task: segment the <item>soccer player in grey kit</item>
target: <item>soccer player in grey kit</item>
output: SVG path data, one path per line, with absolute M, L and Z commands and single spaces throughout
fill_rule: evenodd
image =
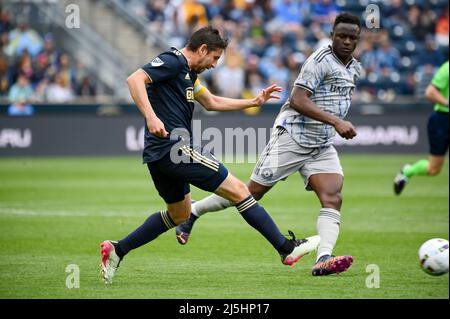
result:
M 344 120 L 349 110 L 353 93 L 361 71 L 361 64 L 352 56 L 360 37 L 361 23 L 359 18 L 347 13 L 342 13 L 335 20 L 332 33 L 332 45 L 322 47 L 312 54 L 303 65 L 290 97 L 284 105 L 275 121 L 273 134 L 254 169 L 248 187 L 254 198 L 259 200 L 277 183 L 298 171 L 304 179 L 306 189 L 315 191 L 322 205 L 317 222 L 317 230 L 321 239 L 318 250 L 316 263 L 312 270 L 312 275 L 321 276 L 346 271 L 353 262 L 353 256 L 333 256 L 332 252 L 338 237 L 341 218 L 340 210 L 342 203 L 341 191 L 343 186 L 343 174 L 338 155 L 333 145 L 333 138 L 336 132 L 345 139 L 352 139 L 357 135 L 353 124 Z M 186 245 L 196 219 L 205 213 L 224 209 L 233 205 L 229 201 L 216 195 L 212 195 L 193 204 L 190 219 L 176 228 L 177 241 Z

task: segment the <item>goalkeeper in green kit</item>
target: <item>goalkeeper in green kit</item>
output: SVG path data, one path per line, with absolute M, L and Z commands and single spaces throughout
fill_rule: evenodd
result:
M 411 165 L 406 163 L 394 179 L 394 191 L 396 195 L 400 195 L 409 180 L 412 176 L 434 176 L 439 174 L 445 161 L 445 156 L 449 147 L 449 60 L 440 67 L 440 68 L 433 78 L 432 82 L 427 88 L 425 94 L 428 100 L 435 103 L 434 111 L 429 118 L 427 129 L 430 149 L 430 155 L 428 159 L 422 159 Z

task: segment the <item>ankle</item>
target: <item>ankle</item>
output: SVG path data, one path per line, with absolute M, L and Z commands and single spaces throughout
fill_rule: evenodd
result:
M 289 254 L 295 249 L 296 245 L 295 246 L 295 241 L 291 239 L 287 239 L 287 237 L 285 241 L 283 244 L 278 250 L 279 253 L 282 254 Z

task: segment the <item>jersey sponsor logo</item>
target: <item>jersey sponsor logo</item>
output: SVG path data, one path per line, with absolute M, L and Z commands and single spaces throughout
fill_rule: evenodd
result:
M 165 63 L 158 57 L 157 57 L 151 61 L 151 65 L 154 67 L 158 67 L 163 65 Z
M 337 93 L 342 96 L 347 96 L 352 94 L 354 90 L 354 88 L 352 87 L 340 87 L 335 85 L 331 85 L 330 90 L 330 92 L 335 93 Z
M 185 77 L 186 80 L 191 80 L 189 73 L 187 73 Z
M 190 87 L 186 88 L 186 97 L 187 101 L 193 103 L 195 102 L 194 89 L 193 87 Z

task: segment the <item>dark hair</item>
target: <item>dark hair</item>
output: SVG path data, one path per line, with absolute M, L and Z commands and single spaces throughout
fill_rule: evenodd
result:
M 228 39 L 222 38 L 218 30 L 210 26 L 204 27 L 194 32 L 188 41 L 187 48 L 191 51 L 196 51 L 201 45 L 206 44 L 208 48 L 208 52 L 217 50 L 218 49 L 225 49 L 228 45 Z
M 333 30 L 336 28 L 339 23 L 345 23 L 354 24 L 358 26 L 361 31 L 361 21 L 359 17 L 348 13 L 343 13 L 339 14 L 336 18 L 334 23 Z

